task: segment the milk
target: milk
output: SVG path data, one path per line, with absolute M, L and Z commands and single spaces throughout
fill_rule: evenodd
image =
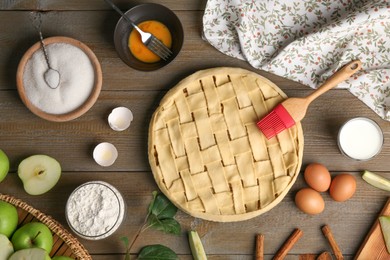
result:
M 358 160 L 367 160 L 372 158 L 379 153 L 382 147 L 383 143 L 383 134 L 380 128 L 373 120 L 367 118 L 360 117 L 354 118 L 346 122 L 342 127 L 339 132 L 338 139 L 338 144 L 341 151 L 343 153 L 351 158 Z

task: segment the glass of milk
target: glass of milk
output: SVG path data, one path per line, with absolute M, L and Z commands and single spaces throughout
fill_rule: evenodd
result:
M 368 118 L 362 117 L 359 117 L 348 120 L 340 129 L 338 135 L 338 145 L 341 152 L 348 157 L 353 159 L 362 161 L 371 159 L 377 155 L 381 150 L 384 142 L 383 133 L 381 129 L 378 124 L 374 121 Z

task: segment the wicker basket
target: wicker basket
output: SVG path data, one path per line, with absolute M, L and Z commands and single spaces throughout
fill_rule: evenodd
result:
M 53 240 L 54 242 L 52 251 L 50 254 L 51 257 L 58 255 L 67 256 L 77 259 L 87 260 L 92 258 L 84 246 L 59 223 L 55 220 L 29 205 L 21 200 L 8 195 L 0 194 L 0 200 L 7 202 L 13 205 L 17 208 L 19 216 L 19 225 L 35 221 L 39 221 L 43 223 L 49 227 L 53 234 Z

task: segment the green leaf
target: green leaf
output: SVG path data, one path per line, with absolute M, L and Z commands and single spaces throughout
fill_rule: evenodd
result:
M 162 231 L 166 233 L 178 235 L 180 235 L 181 231 L 181 227 L 179 223 L 179 222 L 172 218 L 163 219 L 159 219 L 154 215 L 150 215 L 150 216 L 148 220 L 150 226 L 157 230 Z
M 165 246 L 158 244 L 154 245 L 151 245 L 143 247 L 140 252 L 138 256 L 138 260 L 177 260 L 179 259 L 175 252 L 169 248 Z
M 152 203 L 153 203 L 150 208 L 150 213 L 154 215 L 159 219 L 173 218 L 176 214 L 177 210 L 176 206 L 170 202 L 168 198 L 166 198 L 163 194 L 159 193 L 155 198 Z
M 152 214 L 152 210 L 154 206 L 155 201 L 158 194 L 158 193 L 157 191 L 153 191 L 152 193 L 153 197 L 153 199 L 149 205 L 148 210 L 148 214 Z
M 149 211 L 147 218 L 147 224 L 146 229 L 150 227 L 162 231 L 166 233 L 178 235 L 181 233 L 181 228 L 179 223 L 173 218 L 177 212 L 177 209 L 175 205 L 169 201 L 169 199 L 162 194 L 157 194 L 157 192 L 153 192 L 154 200 L 150 203 L 148 211 Z

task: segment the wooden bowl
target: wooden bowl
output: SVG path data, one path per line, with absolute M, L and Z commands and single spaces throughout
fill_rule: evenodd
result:
M 26 52 L 19 63 L 16 76 L 17 90 L 22 101 L 31 112 L 40 117 L 49 121 L 60 122 L 69 121 L 79 117 L 88 111 L 95 103 L 100 93 L 102 86 L 102 70 L 99 62 L 96 56 L 88 46 L 81 42 L 72 38 L 57 36 L 44 39 L 44 41 L 47 46 L 54 43 L 66 43 L 78 48 L 84 52 L 90 60 L 94 71 L 94 84 L 91 93 L 84 103 L 77 108 L 70 112 L 59 114 L 45 112 L 33 104 L 27 96 L 23 80 L 26 64 L 35 52 L 41 49 L 41 43 L 37 42 L 31 47 Z
M 68 231 L 59 223 L 51 217 L 43 213 L 29 205 L 23 201 L 12 196 L 3 194 L 0 194 L 0 200 L 7 202 L 13 205 L 17 208 L 19 218 L 18 227 L 27 223 L 37 221 L 41 222 L 44 224 L 52 231 L 54 244 L 53 243 L 53 248 L 50 254 L 51 257 L 58 256 L 68 256 L 75 259 L 86 260 L 93 260 L 89 253 L 83 245 Z

